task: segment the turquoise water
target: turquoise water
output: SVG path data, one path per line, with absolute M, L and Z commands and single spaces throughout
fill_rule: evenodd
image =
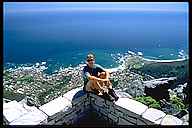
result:
M 15 64 L 33 64 L 44 61 L 47 62 L 48 72 L 51 72 L 60 68 L 61 67 L 76 66 L 79 64 L 84 63 L 86 55 L 91 51 L 96 54 L 96 63 L 100 64 L 107 68 L 117 67 L 118 65 L 111 55 L 113 54 L 117 55 L 118 53 L 125 54 L 128 50 L 136 52 L 142 52 L 145 58 L 154 59 L 177 59 L 188 55 L 188 13 L 184 12 L 147 12 L 143 13 L 137 12 L 81 12 L 53 12 L 46 13 L 37 11 L 29 13 L 25 12 L 19 13 L 10 13 L 5 10 L 4 15 L 4 21 L 3 30 L 4 32 L 3 49 L 4 56 L 3 57 L 4 67 L 14 67 Z M 179 55 L 182 50 L 183 56 Z

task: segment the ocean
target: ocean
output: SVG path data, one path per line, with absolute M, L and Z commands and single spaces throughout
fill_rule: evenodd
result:
M 143 53 L 144 58 L 160 60 L 173 60 L 188 57 L 188 13 L 184 12 L 125 12 L 121 11 L 115 12 L 88 12 L 84 11 L 66 12 L 29 12 L 11 13 L 4 11 L 3 26 L 3 63 L 5 68 L 8 68 L 14 65 L 29 64 L 27 65 L 38 63 L 43 61 L 47 62 L 48 70 L 49 73 L 53 72 L 61 67 L 73 67 L 85 62 L 86 55 L 90 52 L 94 52 L 96 56 L 96 63 L 100 64 L 104 67 L 109 68 L 113 68 L 119 65 L 113 57 L 113 55 L 128 53 L 128 51 L 141 52 Z

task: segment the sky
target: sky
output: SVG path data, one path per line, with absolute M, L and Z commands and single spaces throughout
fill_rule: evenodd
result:
M 51 11 L 52 12 L 57 11 L 55 12 L 70 11 L 142 11 L 149 11 L 174 12 L 188 12 L 188 2 L 4 2 L 4 12 L 7 13 L 15 13 L 34 12 L 47 12 Z

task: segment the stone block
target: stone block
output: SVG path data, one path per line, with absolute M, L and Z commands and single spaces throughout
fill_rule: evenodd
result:
M 63 125 L 64 121 L 62 120 L 61 120 L 57 122 L 56 121 L 54 125 Z
M 65 112 L 61 111 L 48 118 L 48 121 L 57 120 L 58 120 L 65 117 L 66 116 L 74 113 L 74 109 L 70 109 L 67 111 L 63 111 Z
M 184 115 L 181 119 L 182 120 L 185 122 L 188 122 L 189 120 L 189 114 Z
M 92 108 L 93 109 L 97 112 L 99 112 L 100 111 L 100 107 L 96 105 L 93 105 Z
M 123 116 L 124 118 L 128 116 L 135 118 L 139 118 L 141 116 L 133 112 L 119 106 L 117 106 L 115 110 L 115 114 L 118 114 L 119 112 L 123 113 Z
M 41 125 L 46 125 L 48 123 L 47 119 L 46 119 L 42 121 L 38 124 Z
M 119 118 L 115 115 L 109 113 L 108 116 L 108 118 L 112 119 L 114 123 L 115 121 L 117 124 L 118 119 Z
M 77 112 L 74 112 L 70 114 L 65 116 L 63 119 L 67 120 L 72 119 L 74 119 L 79 116 L 75 113 Z
M 56 118 L 55 121 L 55 123 L 61 121 L 63 121 L 63 118 Z
M 121 111 L 118 109 L 115 110 L 115 114 L 119 117 L 124 119 L 127 120 L 132 123 L 136 123 L 136 121 L 139 116 L 138 115 L 127 110 L 123 108 L 122 107 L 123 111 Z
M 68 99 L 68 100 L 72 101 L 72 100 L 74 96 L 78 91 L 82 90 L 82 87 L 78 88 L 76 88 L 69 91 L 62 96 Z
M 142 117 L 140 117 L 136 119 L 146 124 L 147 125 L 155 125 L 155 123 L 149 120 Z
M 183 125 L 189 125 L 189 122 L 183 122 L 182 126 Z
M 47 125 L 54 125 L 55 123 L 55 119 L 48 121 Z
M 108 116 L 106 116 L 102 115 L 103 119 L 107 121 L 108 120 Z
M 140 115 L 144 112 L 147 111 L 145 110 L 149 108 L 145 105 L 137 101 L 127 98 L 119 98 L 118 101 L 115 102 L 116 105 L 126 109 L 127 110 L 128 110 L 138 115 Z
M 82 107 L 80 107 L 75 111 L 77 115 L 78 115 L 84 112 L 84 108 Z
M 150 121 L 155 123 L 156 124 L 160 124 L 160 123 L 163 118 L 163 116 L 164 118 L 166 114 L 163 112 L 159 110 L 152 108 L 150 108 L 146 110 L 142 115 L 142 117 L 148 120 L 150 120 Z
M 100 111 L 99 112 L 106 116 L 110 113 L 108 111 L 104 109 L 100 109 Z
M 80 101 L 74 106 L 72 106 L 76 109 L 78 109 L 80 107 L 84 107 L 84 101 Z
M 118 97 L 123 98 L 130 98 L 131 100 L 132 96 L 131 95 L 125 92 L 116 90 L 117 91 L 115 91 Z
M 10 101 L 12 102 L 4 103 L 3 104 L 3 115 L 4 117 L 8 122 L 9 123 L 17 119 L 23 115 L 29 112 L 21 105 L 23 104 L 21 104 L 16 101 Z
M 51 101 L 46 104 L 42 105 L 39 109 L 46 113 L 49 117 L 53 116 L 60 112 L 63 111 L 67 111 L 70 107 L 71 109 L 72 105 L 70 101 L 64 97 L 60 96 L 62 97 L 59 97 Z M 53 118 L 55 117 L 51 117 Z
M 95 103 L 96 98 L 91 97 L 90 99 L 90 103 L 93 104 Z
M 103 99 L 97 99 L 96 101 L 95 99 L 95 104 L 101 107 L 104 107 L 105 103 Z
M 119 117 L 124 117 L 124 113 L 120 111 L 118 111 L 117 114 Z
M 88 95 L 92 98 L 96 98 L 94 99 L 100 98 L 102 98 L 96 95 L 97 94 L 90 93 L 90 95 Z
M 83 102 L 88 101 L 87 96 L 87 94 L 84 95 L 73 100 L 72 103 L 73 106 L 78 105 L 79 105 L 79 103 Z
M 124 117 L 125 119 L 132 123 L 136 124 L 137 120 L 137 118 L 129 116 L 130 115 L 126 115 L 126 117 Z
M 39 110 L 37 109 L 35 110 L 30 112 L 24 115 L 23 115 L 10 123 L 10 125 L 38 125 L 43 123 L 41 122 L 46 122 L 48 116 Z
M 88 101 L 84 101 L 84 106 L 86 106 L 90 105 L 90 102 Z
M 90 107 L 90 104 L 86 105 L 84 105 L 84 109 L 85 111 L 89 111 Z
M 120 118 L 119 117 L 118 124 L 119 125 L 135 125 L 135 124 L 128 121 L 124 119 Z
M 182 125 L 183 121 L 176 117 L 171 115 L 167 115 L 162 119 L 161 124 L 162 125 Z
M 137 125 L 149 125 L 143 121 L 139 119 L 137 119 Z
M 109 106 L 114 106 L 114 102 L 110 102 L 112 101 L 105 100 L 105 104 Z
M 109 112 L 115 114 L 115 110 L 114 106 L 110 105 L 109 107 L 108 105 L 108 111 L 111 111 Z

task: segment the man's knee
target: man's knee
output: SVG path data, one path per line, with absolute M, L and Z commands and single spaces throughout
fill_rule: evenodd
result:
M 104 79 L 105 79 L 107 75 L 106 76 L 106 72 L 102 72 L 98 74 L 99 78 Z

